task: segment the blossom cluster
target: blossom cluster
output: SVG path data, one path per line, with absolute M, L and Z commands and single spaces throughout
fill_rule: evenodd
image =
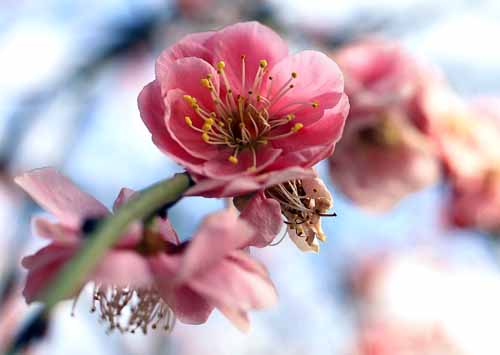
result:
M 322 218 L 335 216 L 331 193 L 312 167 L 327 158 L 332 182 L 338 190 L 362 208 L 377 212 L 391 210 L 403 197 L 433 184 L 444 177 L 450 188 L 450 202 L 446 214 L 451 224 L 497 233 L 500 229 L 500 152 L 493 149 L 500 134 L 498 102 L 487 98 L 465 104 L 450 88 L 439 71 L 409 54 L 397 43 L 376 38 L 366 39 L 338 49 L 329 56 L 311 49 L 290 55 L 286 42 L 270 29 L 256 22 L 234 24 L 220 30 L 188 35 L 161 53 L 156 62 L 154 80 L 145 86 L 137 98 L 140 115 L 158 149 L 185 169 L 194 183 L 182 195 L 229 199 L 228 207 L 205 217 L 193 236 L 179 236 L 164 209 L 143 220 L 131 220 L 127 229 L 71 298 L 77 298 L 86 283 L 93 283 L 91 311 L 98 312 L 111 331 L 133 332 L 159 328 L 170 330 L 175 319 L 188 324 L 204 324 L 215 307 L 242 331 L 249 329 L 248 311 L 272 306 L 277 301 L 277 291 L 265 266 L 251 256 L 251 248 L 272 246 L 283 230 L 301 251 L 318 252 L 326 237 L 322 227 Z M 41 168 L 17 177 L 16 182 L 58 221 L 34 217 L 34 233 L 49 240 L 49 244 L 22 262 L 28 273 L 24 296 L 28 302 L 38 301 L 43 291 L 63 268 L 81 249 L 102 219 L 109 219 L 142 194 L 124 187 L 117 196 L 112 212 L 53 168 Z
M 153 142 L 162 152 L 185 168 L 194 184 L 182 195 L 233 199 L 229 207 L 206 216 L 194 235 L 179 237 L 164 208 L 145 220 L 133 220 L 120 238 L 76 292 L 68 297 L 77 298 L 86 283 L 93 283 L 91 312 L 98 312 L 110 331 L 133 332 L 160 328 L 170 330 L 175 319 L 188 324 L 200 324 L 206 322 L 213 309 L 217 309 L 243 332 L 249 328 L 248 310 L 268 308 L 277 301 L 277 292 L 265 267 L 250 255 L 250 247 L 264 247 L 272 244 L 283 228 L 300 250 L 317 252 L 326 237 L 321 225 L 322 217 L 334 216 L 332 196 L 313 168 L 315 164 L 331 155 L 342 133 L 349 107 L 342 74 L 335 61 L 323 53 L 309 50 L 289 55 L 287 44 L 272 30 L 256 22 L 236 24 L 217 31 L 189 35 L 161 53 L 156 62 L 155 79 L 143 88 L 138 98 L 140 116 L 151 133 Z M 17 177 L 16 181 L 31 197 L 56 218 L 56 222 L 36 216 L 33 221 L 34 233 L 49 240 L 48 245 L 21 262 L 28 272 L 24 296 L 28 302 L 43 300 L 43 291 L 85 244 L 102 220 L 111 218 L 141 193 L 125 188 L 120 192 L 111 211 L 53 168 L 41 168 Z
M 421 190 L 442 180 L 450 191 L 444 214 L 447 225 L 463 228 L 470 228 L 492 234 L 498 233 L 500 228 L 500 155 L 498 142 L 500 138 L 500 99 L 490 97 L 483 97 L 467 100 L 455 93 L 438 69 L 410 54 L 397 42 L 379 38 L 368 38 L 349 44 L 332 53 L 344 74 L 351 107 L 344 134 L 330 160 L 330 173 L 335 186 L 356 204 L 369 211 L 383 212 L 395 207 L 401 199 L 413 192 Z

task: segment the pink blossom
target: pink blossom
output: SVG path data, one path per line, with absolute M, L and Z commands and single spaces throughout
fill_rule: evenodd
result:
M 458 227 L 478 229 L 490 233 L 500 233 L 500 111 L 499 107 L 500 99 L 494 98 L 483 98 L 467 103 L 457 98 L 450 90 L 439 88 L 432 93 L 426 100 L 426 108 L 433 113 L 434 118 L 432 122 L 431 131 L 438 145 L 440 153 L 446 168 L 448 181 L 451 186 L 451 193 L 446 214 L 450 223 Z
M 191 193 L 206 196 L 235 196 L 270 186 L 268 182 L 273 172 L 281 172 L 281 182 L 295 178 L 302 168 L 308 168 L 332 154 L 336 142 L 340 138 L 349 106 L 343 87 L 342 75 L 335 62 L 323 54 L 315 51 L 305 51 L 289 56 L 287 45 L 275 32 L 256 22 L 234 24 L 218 31 L 193 34 L 185 37 L 162 53 L 156 63 L 156 79 L 144 88 L 138 99 L 141 115 L 159 149 L 189 171 L 198 184 Z
M 383 211 L 392 207 L 402 198 L 412 192 L 417 191 L 435 182 L 439 176 L 439 164 L 432 140 L 426 135 L 428 123 L 421 106 L 421 96 L 431 82 L 440 80 L 435 73 L 418 63 L 396 43 L 377 39 L 367 39 L 341 49 L 334 55 L 345 75 L 346 81 L 346 92 L 349 96 L 351 105 L 350 115 L 343 136 L 330 160 L 330 173 L 335 185 L 348 197 L 360 206 L 373 211 Z
M 139 223 L 133 224 L 115 247 L 108 253 L 88 280 L 94 283 L 94 303 L 98 303 L 102 318 L 108 322 L 111 330 L 117 328 L 122 331 L 141 329 L 146 332 L 149 326 L 169 328 L 172 320 L 171 311 L 182 322 L 193 324 L 204 323 L 214 307 L 219 308 L 239 329 L 246 330 L 249 324 L 247 312 L 252 309 L 259 309 L 271 306 L 276 300 L 275 289 L 264 267 L 242 250 L 254 237 L 254 229 L 247 223 L 238 218 L 236 212 L 229 209 L 207 216 L 190 242 L 180 243 L 176 233 L 167 219 L 156 218 L 146 229 Z M 40 292 L 80 247 L 85 237 L 86 222 L 89 218 L 104 217 L 110 213 L 102 204 L 89 195 L 83 192 L 68 179 L 53 169 L 47 168 L 32 171 L 16 178 L 16 182 L 42 206 L 59 219 L 57 224 L 43 218 L 35 218 L 33 225 L 36 233 L 50 240 L 50 244 L 33 255 L 24 258 L 23 264 L 28 270 L 28 276 L 24 292 L 27 302 L 35 301 Z M 114 209 L 118 208 L 134 194 L 132 190 L 122 189 L 115 202 Z M 129 305 L 133 312 L 127 320 L 122 320 L 121 309 Z

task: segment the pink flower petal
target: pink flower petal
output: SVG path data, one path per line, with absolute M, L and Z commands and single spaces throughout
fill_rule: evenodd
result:
M 131 189 L 127 188 L 122 188 L 119 193 L 113 205 L 113 211 L 115 212 L 126 202 L 135 194 L 135 191 Z
M 308 147 L 334 144 L 341 138 L 343 130 L 349 110 L 349 102 L 347 97 L 344 93 L 341 98 L 336 107 L 326 110 L 324 113 L 324 117 L 312 125 L 305 127 L 294 135 L 287 138 L 277 140 L 272 143 L 274 147 L 283 149 L 285 151 L 296 151 L 308 148 Z
M 255 174 L 264 170 L 278 158 L 283 151 L 280 149 L 274 149 L 270 147 L 263 147 L 257 150 L 256 155 L 256 169 L 252 171 L 247 170 L 253 166 L 253 156 L 250 150 L 246 149 L 238 155 L 238 163 L 234 164 L 228 161 L 228 157 L 233 153 L 232 151 L 222 152 L 217 158 L 210 160 L 204 164 L 204 172 L 208 177 L 219 178 L 229 180 L 234 178 L 239 175 L 246 174 Z
M 280 204 L 275 200 L 266 198 L 263 193 L 257 193 L 244 209 L 240 216 L 244 220 L 246 221 L 256 229 L 255 237 L 252 241 L 251 245 L 259 247 L 264 247 L 271 243 L 280 231 L 283 223 Z
M 270 170 L 276 170 L 288 168 L 289 169 L 297 166 L 305 168 L 309 168 L 314 166 L 322 160 L 332 155 L 336 144 L 332 144 L 324 146 L 316 146 L 307 148 L 297 151 L 287 153 L 275 161 L 270 168 Z
M 235 250 L 230 254 L 228 256 L 229 259 L 234 260 L 234 262 L 238 264 L 238 266 L 252 273 L 260 275 L 260 277 L 270 279 L 269 273 L 266 267 L 261 263 L 257 262 L 252 258 L 251 258 L 247 252 L 239 250 Z
M 183 91 L 187 94 L 195 98 L 202 108 L 206 109 L 209 112 L 213 111 L 214 107 L 213 101 L 210 90 L 201 84 L 201 80 L 211 76 L 211 82 L 213 83 L 215 92 L 219 92 L 219 77 L 215 69 L 207 62 L 199 58 L 189 57 L 191 58 L 182 58 L 169 65 L 169 70 L 165 74 L 165 79 L 160 81 L 161 91 L 165 98 L 169 91 L 174 89 Z M 193 115 L 192 119 L 196 118 Z M 181 118 L 184 120 L 184 116 Z
M 277 301 L 277 296 L 276 291 L 270 279 L 240 266 L 238 262 L 232 259 L 226 259 L 205 272 L 197 275 L 189 281 L 189 285 L 200 294 L 211 299 L 213 303 L 223 305 L 228 308 L 233 308 L 245 310 L 267 308 L 273 306 Z M 257 263 L 247 255 L 247 263 Z
M 105 285 L 112 285 L 124 287 L 130 286 L 138 288 L 145 287 L 149 287 L 153 282 L 153 278 L 149 269 L 149 265 L 144 257 L 136 252 L 131 250 L 113 250 L 107 253 L 91 276 L 92 280 Z
M 36 217 L 32 219 L 32 226 L 33 234 L 37 235 L 44 238 L 51 240 L 60 244 L 66 244 L 71 245 L 79 243 L 80 239 L 80 232 L 75 229 L 67 227 L 57 223 L 53 223 L 46 219 L 41 217 Z
M 37 300 L 42 290 L 47 287 L 66 262 L 73 256 L 76 251 L 77 246 L 63 246 L 53 243 L 43 248 L 36 253 L 30 256 L 23 258 L 22 264 L 28 271 L 25 287 L 23 293 L 27 303 L 30 303 Z
M 165 79 L 165 75 L 169 72 L 171 66 L 176 60 L 188 57 L 195 57 L 203 59 L 208 62 L 210 62 L 212 56 L 209 50 L 204 45 L 209 38 L 215 33 L 213 32 L 203 32 L 201 33 L 195 33 L 186 36 L 176 43 L 162 52 L 158 58 L 156 64 L 156 78 L 162 81 Z
M 201 172 L 201 166 L 202 160 L 196 158 L 190 154 L 175 141 L 170 135 L 166 127 L 164 118 L 165 110 L 158 81 L 153 81 L 143 88 L 138 98 L 138 103 L 141 116 L 145 124 L 152 135 L 153 142 L 159 149 L 170 157 L 175 161 L 180 164 L 195 172 Z
M 213 65 L 221 60 L 225 62 L 225 70 L 233 90 L 237 93 L 246 93 L 252 85 L 258 69 L 260 60 L 267 60 L 270 69 L 280 60 L 288 54 L 288 48 L 286 43 L 273 31 L 257 22 L 246 22 L 229 26 L 215 33 L 206 43 L 208 50 L 213 53 Z M 245 55 L 245 88 L 242 87 L 242 55 Z
M 196 113 L 193 109 L 184 99 L 185 92 L 178 90 L 171 90 L 166 97 L 166 108 L 165 121 L 167 129 L 173 139 L 180 146 L 190 155 L 199 159 L 208 160 L 216 158 L 220 154 L 221 150 L 227 150 L 227 157 L 233 152 L 224 146 L 213 145 L 205 142 L 202 138 L 202 133 L 194 129 L 187 124 L 185 118 L 187 116 L 191 119 L 194 127 L 201 129 L 204 122 Z
M 56 170 L 52 168 L 43 168 L 33 170 L 15 178 L 15 182 L 22 188 L 38 203 L 45 209 L 53 214 L 59 219 L 61 223 L 70 226 L 78 226 L 81 220 L 87 217 L 103 216 L 109 214 L 108 209 L 93 197 L 82 191 L 66 177 L 62 175 Z
M 244 333 L 248 333 L 250 329 L 250 321 L 247 312 L 241 309 L 236 309 L 228 307 L 222 304 L 216 306 L 219 310 L 226 318 L 230 320 L 233 325 L 239 330 Z
M 182 285 L 181 287 L 177 288 L 171 293 L 164 295 L 166 302 L 172 309 L 179 320 L 186 324 L 202 324 L 206 322 L 213 310 L 213 306 L 207 302 L 206 298 L 201 296 L 190 288 Z M 163 294 L 160 290 L 160 293 L 163 298 Z
M 157 219 L 155 223 L 157 223 L 161 234 L 164 239 L 168 242 L 176 245 L 180 244 L 180 240 L 177 233 L 171 223 L 168 219 L 158 218 Z
M 297 73 L 297 77 L 291 83 L 295 86 L 291 90 L 271 107 L 273 117 L 282 117 L 289 113 L 295 113 L 296 118 L 292 123 L 298 122 L 302 123 L 305 127 L 315 122 L 323 116 L 324 110 L 334 107 L 342 97 L 344 85 L 342 73 L 335 62 L 324 54 L 316 51 L 303 51 L 285 58 L 272 68 L 269 74 L 272 78 L 271 98 L 276 96 L 285 83 L 289 81 L 292 73 Z M 319 105 L 316 109 L 312 107 L 313 101 L 317 101 Z M 310 103 L 310 105 L 301 105 L 304 103 Z
M 208 303 L 206 299 L 195 292 L 186 286 L 182 285 L 181 286 L 175 285 L 172 282 L 180 268 L 181 261 L 179 256 L 158 255 L 149 259 L 150 266 L 157 283 L 161 297 L 172 309 L 179 320 L 184 323 L 189 324 L 200 324 L 205 323 L 214 308 Z
M 231 180 L 213 179 L 207 179 L 199 181 L 184 194 L 190 196 L 221 197 L 231 197 L 241 195 L 252 192 L 290 180 L 315 176 L 314 172 L 309 169 L 305 169 L 294 166 L 285 169 L 262 174 L 257 176 L 243 176 L 235 178 Z
M 247 222 L 238 218 L 238 215 L 234 209 L 227 209 L 208 215 L 204 220 L 193 237 L 183 257 L 180 272 L 177 278 L 177 283 L 189 278 L 198 273 L 209 269 L 221 260 L 225 255 L 234 250 L 246 247 L 253 238 L 255 231 Z
M 258 190 L 261 186 L 253 176 L 243 176 L 232 180 L 218 179 L 204 179 L 199 181 L 184 194 L 187 196 L 221 197 L 228 197 L 235 196 Z
M 265 188 L 294 179 L 302 179 L 317 176 L 313 169 L 306 169 L 295 166 L 289 168 L 277 171 L 272 172 L 262 176 L 258 177 L 258 180 L 261 181 L 261 187 Z

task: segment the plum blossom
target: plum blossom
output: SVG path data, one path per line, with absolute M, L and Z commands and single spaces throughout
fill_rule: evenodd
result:
M 271 306 L 276 300 L 276 292 L 265 268 L 240 249 L 247 246 L 254 237 L 254 229 L 231 210 L 224 210 L 206 217 L 190 241 L 181 243 L 175 231 L 167 219 L 157 217 L 148 224 L 134 223 L 102 260 L 86 281 L 94 283 L 92 311 L 99 311 L 102 320 L 108 324 L 109 330 L 130 331 L 142 330 L 145 334 L 150 328 L 171 329 L 174 316 L 184 323 L 201 324 L 207 320 L 214 307 L 219 308 L 240 330 L 247 330 L 249 326 L 247 312 L 252 309 L 259 309 Z M 22 261 L 28 273 L 24 295 L 28 302 L 37 301 L 41 291 L 72 256 L 78 251 L 93 223 L 88 222 L 111 215 L 106 207 L 89 195 L 83 192 L 68 179 L 53 169 L 45 168 L 32 171 L 16 178 L 16 182 L 43 207 L 58 219 L 57 224 L 38 216 L 33 222 L 35 232 L 50 241 L 48 245 Z M 132 190 L 122 189 L 114 204 L 115 210 L 135 194 Z M 121 312 L 127 308 L 129 312 Z
M 286 225 L 286 231 L 292 240 L 300 250 L 305 251 L 319 252 L 319 242 L 327 241 L 321 225 L 321 217 L 337 215 L 335 213 L 329 214 L 328 212 L 333 206 L 332 197 L 326 186 L 319 177 L 291 180 L 271 187 L 250 197 L 235 198 L 235 205 L 242 211 L 241 218 L 249 223 L 257 229 L 256 237 L 252 244 L 258 247 L 268 246 L 275 238 L 281 229 L 284 221 Z
M 426 98 L 426 109 L 430 111 L 434 118 L 431 127 L 431 131 L 437 144 L 446 169 L 447 176 L 451 191 L 446 213 L 447 219 L 453 225 L 463 228 L 473 228 L 489 233 L 500 233 L 500 143 L 500 111 L 499 107 L 500 99 L 496 98 L 481 98 L 468 103 L 461 100 L 450 90 L 446 88 L 437 88 Z
M 335 153 L 330 159 L 330 174 L 336 187 L 359 206 L 372 211 L 384 211 L 393 207 L 400 199 L 433 183 L 438 179 L 440 171 L 439 163 L 433 142 L 427 135 L 427 119 L 421 106 L 421 97 L 431 82 L 441 80 L 436 73 L 419 63 L 401 48 L 399 44 L 381 39 L 366 39 L 341 49 L 333 55 L 345 75 L 346 81 L 346 92 L 349 96 L 351 105 L 350 115 L 342 139 L 336 146 Z
M 151 133 L 153 141 L 162 152 L 186 168 L 198 184 L 188 194 L 222 197 L 241 195 L 271 186 L 275 184 L 301 177 L 304 168 L 309 168 L 332 153 L 342 131 L 349 107 L 341 72 L 335 62 L 322 53 L 309 50 L 290 55 L 286 43 L 272 30 L 256 22 L 247 22 L 229 26 L 220 30 L 189 35 L 162 52 L 156 63 L 156 78 L 143 89 L 138 99 L 141 117 Z

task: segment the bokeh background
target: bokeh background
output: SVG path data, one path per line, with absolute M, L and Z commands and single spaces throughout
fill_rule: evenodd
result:
M 154 78 L 154 60 L 161 50 L 187 33 L 217 28 L 242 20 L 258 20 L 272 27 L 289 41 L 292 51 L 308 48 L 329 51 L 355 39 L 374 33 L 401 41 L 413 54 L 440 67 L 455 90 L 466 97 L 500 94 L 500 3 L 496 0 L 308 0 L 213 1 L 207 0 L 44 0 L 2 0 L 0 4 L 0 211 L 0 325 L 12 332 L 36 307 L 26 307 L 18 294 L 24 275 L 19 262 L 22 256 L 37 249 L 43 242 L 30 234 L 29 218 L 39 210 L 12 182 L 13 175 L 40 166 L 56 166 L 94 196 L 110 205 L 122 185 L 138 190 L 181 169 L 155 148 L 137 110 L 136 97 L 143 86 Z M 280 295 L 279 305 L 271 310 L 252 314 L 252 331 L 247 335 L 239 333 L 216 311 L 205 326 L 177 325 L 171 336 L 156 332 L 147 335 L 105 335 L 105 329 L 89 311 L 89 298 L 82 297 L 72 318 L 70 303 L 60 305 L 53 316 L 47 337 L 31 351 L 35 354 L 191 354 L 202 355 L 267 354 L 357 354 L 357 345 L 368 337 L 388 344 L 398 341 L 398 333 L 408 328 L 441 345 L 432 355 L 465 354 L 500 354 L 500 274 L 496 241 L 478 233 L 448 229 L 443 222 L 443 186 L 435 186 L 404 199 L 393 211 L 382 215 L 369 215 L 343 198 L 330 183 L 338 216 L 323 223 L 329 239 L 318 255 L 301 253 L 287 238 L 278 246 L 254 252 L 269 268 Z M 207 212 L 223 207 L 223 201 L 188 197 L 172 209 L 170 216 L 180 235 L 187 239 Z M 392 329 L 367 330 L 365 320 L 373 314 L 382 315 Z M 327 167 L 320 164 L 319 171 L 328 182 Z M 408 350 L 393 355 L 425 354 Z

